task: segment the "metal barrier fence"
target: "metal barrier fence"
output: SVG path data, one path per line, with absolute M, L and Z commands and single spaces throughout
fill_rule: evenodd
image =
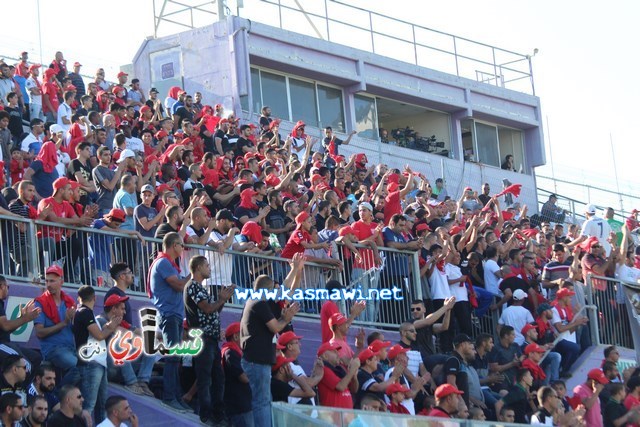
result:
M 597 335 L 597 344 L 605 344 L 616 345 L 632 349 L 634 348 L 629 316 L 625 304 L 625 298 L 623 285 L 620 280 L 604 277 L 592 275 L 588 275 L 586 279 L 585 293 L 588 304 L 596 306 L 598 310 L 597 324 L 599 328 L 599 332 Z
M 272 420 L 274 426 L 287 426 L 298 425 L 343 427 L 352 426 L 431 426 L 464 427 L 488 427 L 493 426 L 510 427 L 523 426 L 524 424 L 498 422 L 456 419 L 448 419 L 444 422 L 442 418 L 394 414 L 386 412 L 377 412 L 326 407 L 290 404 L 282 402 L 273 402 L 272 407 Z

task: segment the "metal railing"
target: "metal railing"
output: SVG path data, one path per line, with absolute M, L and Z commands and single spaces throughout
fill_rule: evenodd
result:
M 260 22 L 276 22 L 281 29 L 300 32 L 302 27 L 309 30 L 303 34 L 369 51 L 395 59 L 442 71 L 496 86 L 513 89 L 535 95 L 535 89 L 530 55 L 526 55 L 426 27 L 361 8 L 336 0 L 324 0 L 324 2 L 306 3 L 304 10 L 298 1 L 291 3 L 285 0 L 261 0 L 257 6 L 271 5 L 273 12 L 264 7 L 244 7 L 240 16 Z M 309 25 L 288 25 L 292 22 L 300 22 L 305 19 Z M 527 81 L 526 88 L 513 84 L 522 81 Z M 268 20 L 266 16 L 273 16 L 274 20 Z M 278 17 L 269 14 L 276 12 Z
M 634 347 L 630 322 L 625 302 L 626 297 L 624 293 L 623 282 L 613 278 L 598 276 L 589 274 L 586 278 L 585 296 L 587 300 L 587 304 L 596 306 L 598 315 L 597 318 L 598 333 L 594 335 L 597 339 L 596 344 L 605 344 L 622 346 L 623 347 L 633 349 Z
M 438 418 L 422 416 L 393 414 L 388 412 L 377 412 L 317 406 L 288 404 L 283 402 L 273 402 L 272 407 L 272 420 L 274 426 L 283 426 L 300 425 L 346 427 L 352 425 L 381 426 L 430 425 L 439 426 L 445 425 L 449 427 L 485 427 L 496 426 L 496 422 L 458 419 L 448 419 L 444 423 L 442 418 Z M 498 422 L 500 426 L 505 427 L 523 426 L 524 424 Z

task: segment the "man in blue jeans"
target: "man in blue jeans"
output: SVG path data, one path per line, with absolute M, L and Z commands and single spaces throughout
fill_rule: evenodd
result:
M 41 296 L 35 299 L 36 305 L 41 311 L 40 315 L 34 320 L 34 327 L 44 359 L 50 362 L 63 373 L 62 385 L 72 384 L 77 385 L 81 379 L 77 367 L 77 357 L 75 341 L 71 326 L 76 310 L 75 301 L 61 290 L 64 281 L 62 268 L 57 265 L 52 265 L 45 270 L 45 283 L 46 289 Z
M 250 299 L 245 304 L 240 324 L 240 341 L 243 352 L 242 361 L 242 367 L 248 378 L 252 393 L 252 407 L 255 427 L 271 427 L 271 368 L 276 360 L 276 343 L 274 336 L 285 328 L 299 310 L 299 304 L 295 303 L 281 310 L 281 315 L 277 320 L 273 313 L 281 309 L 275 301 L 263 299 L 258 300 Z M 256 278 L 253 288 L 256 292 L 262 289 L 268 291 L 274 288 L 274 281 L 268 275 L 261 275 Z
M 185 245 L 179 233 L 171 232 L 165 235 L 163 239 L 163 251 L 159 252 L 150 269 L 147 284 L 147 289 L 154 305 L 159 313 L 159 324 L 163 337 L 164 347 L 169 348 L 179 344 L 182 336 L 182 320 L 184 316 L 183 290 L 191 279 L 191 273 L 182 278 L 180 268 L 175 260 L 181 257 Z M 179 372 L 179 360 L 176 356 L 165 357 L 165 365 L 163 375 L 163 401 L 167 406 L 180 411 L 187 411 L 191 409 L 187 404 L 182 401 L 182 393 L 180 389 Z

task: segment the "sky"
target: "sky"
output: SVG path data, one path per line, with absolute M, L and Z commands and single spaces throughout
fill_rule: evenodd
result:
M 637 24 L 640 3 L 630 1 L 596 2 L 591 0 L 539 1 L 488 0 L 484 2 L 461 0 L 455 2 L 414 0 L 396 0 L 392 2 L 353 0 L 344 2 L 426 27 L 526 54 L 539 50 L 533 61 L 536 94 L 541 100 L 548 164 L 536 172 L 551 177 L 552 171 L 556 177 L 616 189 L 615 170 L 617 170 L 620 190 L 640 195 L 634 188 L 638 155 L 630 149 L 639 139 L 633 125 L 637 119 L 636 105 L 640 95 L 640 87 L 637 83 L 640 58 L 634 50 L 634 41 L 640 40 L 640 28 Z M 26 49 L 32 61 L 39 61 L 41 38 L 43 62 L 49 63 L 57 50 L 62 50 L 69 62 L 82 61 L 85 74 L 93 74 L 98 65 L 104 67 L 113 81 L 120 65 L 129 64 L 143 39 L 154 34 L 153 0 L 112 0 L 106 2 L 71 0 L 22 0 L 21 5 L 24 19 L 5 20 L 0 56 L 14 57 Z M 300 0 L 301 5 L 317 6 L 322 0 Z M 160 26 L 160 33 L 174 32 L 177 26 Z M 243 0 L 246 8 L 260 4 L 260 0 Z M 582 197 L 599 198 L 598 193 L 593 191 Z M 184 3 L 202 4 L 202 0 L 185 0 Z M 40 26 L 37 17 L 38 3 L 40 7 Z M 229 0 L 233 9 L 237 0 Z M 158 9 L 163 1 L 155 0 Z M 75 21 L 76 25 L 60 25 Z M 99 9 L 99 17 L 92 7 Z

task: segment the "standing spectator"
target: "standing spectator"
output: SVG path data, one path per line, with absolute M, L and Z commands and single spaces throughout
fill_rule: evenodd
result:
M 324 374 L 318 386 L 320 405 L 330 407 L 352 409 L 353 407 L 352 393 L 357 393 L 359 387 L 357 375 L 360 364 L 360 360 L 356 358 L 351 359 L 346 370 L 341 364 L 338 351 L 341 349 L 340 345 L 329 343 L 321 344 L 317 352 L 318 357 L 322 358 L 324 365 Z
M 334 314 L 340 312 L 338 305 L 330 299 L 327 299 L 322 305 L 320 312 L 320 322 L 322 343 L 328 342 L 333 337 L 332 329 L 329 323 L 329 321 Z M 362 311 L 364 310 L 366 302 L 364 301 L 357 301 L 351 308 L 349 317 L 346 324 L 348 328 Z M 327 282 L 325 288 L 330 296 L 334 291 L 338 291 L 344 287 L 336 280 L 331 280 Z
M 555 426 L 553 416 L 556 412 L 558 407 L 558 396 L 555 390 L 547 385 L 539 389 L 537 393 L 539 408 L 537 412 L 532 415 L 531 420 L 531 425 Z
M 44 115 L 42 111 L 42 85 L 38 78 L 41 66 L 40 64 L 33 64 L 28 68 L 29 76 L 24 84 L 29 93 L 30 101 L 29 106 L 30 120 L 37 119 L 44 120 Z
M 45 136 L 44 131 L 45 133 L 44 122 L 40 119 L 36 118 L 31 120 L 30 125 L 31 131 L 22 141 L 20 145 L 20 149 L 23 153 L 24 159 L 31 160 L 39 153 L 43 143 L 43 139 Z
M 555 243 L 552 249 L 552 261 L 546 264 L 543 269 L 542 278 L 542 285 L 547 291 L 547 299 L 551 301 L 555 299 L 560 280 L 569 279 L 569 271 L 572 264 L 570 260 L 566 259 L 565 246 L 559 243 Z
M 76 88 L 76 99 L 79 103 L 80 100 L 86 93 L 85 85 L 82 76 L 80 75 L 80 71 L 82 66 L 83 65 L 76 61 L 73 65 L 73 72 L 69 73 L 68 76 L 71 80 L 71 84 Z
M 29 234 L 25 223 L 16 221 L 13 236 L 13 244 L 10 249 L 11 256 L 13 260 L 17 265 L 16 274 L 22 277 L 27 277 L 32 270 L 34 263 L 30 258 L 28 249 L 27 240 Z M 37 211 L 32 205 L 35 195 L 35 188 L 32 182 L 27 180 L 22 180 L 18 186 L 18 198 L 13 201 L 9 204 L 9 210 L 14 214 L 27 219 L 37 219 Z
M 70 91 L 66 91 L 63 96 L 64 102 L 59 105 L 57 112 L 57 124 L 62 127 L 65 132 L 68 132 L 72 124 L 72 120 L 73 110 L 71 106 L 74 100 L 74 92 Z
M 636 424 L 640 418 L 639 413 L 640 407 L 636 407 L 629 411 L 622 402 L 624 401 L 626 395 L 625 386 L 619 383 L 610 385 L 611 396 L 605 406 L 603 412 L 603 423 L 605 427 L 616 427 L 624 425 L 629 425 Z
M 602 370 L 596 368 L 588 371 L 587 379 L 585 383 L 580 384 L 574 388 L 574 396 L 580 398 L 586 410 L 584 418 L 587 426 L 592 427 L 603 427 L 603 421 L 599 394 L 603 391 L 605 384 L 609 383 L 609 381 L 604 374 Z
M 34 321 L 34 327 L 44 359 L 50 362 L 64 373 L 62 384 L 77 384 L 80 378 L 77 366 L 77 353 L 71 323 L 76 311 L 75 301 L 62 290 L 64 279 L 62 268 L 56 265 L 48 267 L 45 273 L 46 289 L 42 295 L 35 299 L 37 307 L 42 311 Z
M 126 169 L 126 162 L 118 162 L 115 170 L 110 169 L 112 156 L 110 149 L 102 145 L 97 151 L 97 156 L 99 163 L 92 171 L 92 179 L 95 184 L 98 196 L 97 201 L 99 208 L 98 214 L 103 215 L 112 209 L 114 204 L 114 198 L 122 175 Z
M 455 303 L 452 312 L 459 332 L 468 335 L 473 335 L 471 315 L 473 310 L 469 302 L 469 292 L 467 286 L 471 286 L 470 280 L 467 276 L 463 274 L 459 266 L 461 262 L 461 256 L 459 251 L 451 250 L 446 258 L 445 271 L 451 295 L 455 298 Z
M 23 123 L 22 109 L 18 102 L 18 96 L 16 92 L 9 92 L 6 97 L 6 101 L 4 109 L 9 115 L 9 121 L 8 128 L 11 133 L 14 144 L 19 142 L 23 133 Z
M 224 389 L 224 399 L 226 414 L 233 426 L 242 427 L 254 427 L 253 416 L 251 405 L 252 401 L 251 388 L 249 384 L 249 378 L 243 370 L 241 365 L 241 361 L 243 353 L 240 347 L 240 322 L 236 322 L 229 325 L 225 331 L 225 335 L 226 341 L 221 350 L 222 364 L 224 371 L 225 384 Z
M 47 198 L 53 194 L 53 186 L 54 182 L 59 176 L 56 167 L 58 164 L 57 148 L 54 142 L 48 141 L 43 144 L 41 149 L 34 161 L 30 165 L 24 174 L 24 180 L 30 180 L 35 184 L 36 194 L 38 199 Z M 2 115 L 0 113 L 0 123 L 2 123 L 1 119 Z
M 288 384 L 295 389 L 303 390 L 296 378 L 305 382 L 311 389 L 315 388 L 322 378 L 324 372 L 323 365 L 320 359 L 315 360 L 311 377 L 307 377 L 304 370 L 296 361 L 301 353 L 301 336 L 297 336 L 294 332 L 289 331 L 280 335 L 277 345 L 277 349 L 281 350 L 286 358 L 291 359 L 290 367 L 293 378 Z M 314 400 L 308 397 L 304 398 L 289 395 L 288 403 L 295 404 L 299 403 L 315 406 Z
M 93 179 L 91 165 L 89 160 L 91 156 L 91 145 L 87 142 L 82 142 L 76 146 L 75 150 L 76 154 L 76 158 L 71 161 L 68 167 L 67 175 L 70 180 L 78 182 L 80 185 L 80 202 L 83 206 L 87 206 L 89 204 L 96 192 L 96 186 Z
M 180 234 L 171 232 L 165 235 L 163 239 L 163 251 L 159 253 L 149 269 L 147 290 L 160 316 L 159 326 L 163 336 L 163 341 L 166 348 L 172 347 L 181 343 L 182 331 L 182 321 L 184 314 L 183 292 L 185 287 L 191 279 L 191 273 L 183 278 L 180 268 L 175 260 L 181 257 L 184 247 Z M 178 374 L 179 366 L 179 358 L 167 356 L 163 374 L 163 400 L 165 404 L 174 409 L 181 411 L 190 409 L 181 399 L 180 383 Z
M 47 122 L 57 123 L 57 118 L 59 105 L 58 92 L 59 88 L 55 76 L 55 71 L 49 68 L 43 72 L 43 83 L 42 87 L 43 101 L 43 112 Z
M 271 393 L 270 389 L 271 367 L 275 362 L 275 346 L 274 335 L 284 329 L 299 310 L 299 304 L 295 303 L 283 309 L 280 318 L 276 319 L 268 301 L 252 299 L 246 302 L 242 315 L 241 326 L 241 344 L 243 352 L 242 367 L 250 381 L 252 392 L 252 407 L 255 426 L 271 426 Z M 274 283 L 272 279 L 265 275 L 261 275 L 256 278 L 253 287 L 255 291 L 273 289 Z
M 438 334 L 448 329 L 450 325 L 451 311 L 455 303 L 455 297 L 450 297 L 445 300 L 443 307 L 427 315 L 427 311 L 423 301 L 419 300 L 414 300 L 411 304 L 411 309 L 412 321 L 416 331 L 416 343 L 427 370 L 431 372 L 434 366 L 443 363 L 447 357 L 436 352 L 434 337 L 434 333 Z
M 515 381 L 516 371 L 524 357 L 521 352 L 520 347 L 514 342 L 516 335 L 513 327 L 505 325 L 499 330 L 499 342 L 488 355 L 489 367 L 490 372 L 498 373 L 504 375 L 504 382 L 494 387 L 494 391 L 498 391 L 502 388 L 509 388 Z M 495 413 L 499 413 L 498 409 Z
M 90 361 L 78 359 L 78 367 L 82 380 L 81 390 L 85 398 L 83 402 L 83 409 L 88 411 L 90 415 L 95 411 L 94 419 L 97 424 L 107 417 L 105 408 L 107 397 L 107 356 L 105 339 L 115 331 L 122 321 L 120 317 L 114 318 L 102 327 L 97 323 L 93 308 L 95 304 L 95 290 L 90 286 L 84 285 L 78 291 L 78 298 L 80 305 L 75 313 L 72 328 L 77 349 L 81 349 L 90 342 L 105 350 L 94 356 Z
M 137 113 L 140 109 L 140 108 L 145 105 L 146 101 L 142 91 L 140 87 L 140 80 L 136 78 L 133 78 L 130 84 L 130 88 L 127 92 L 127 105 L 132 105 Z
M 125 425 L 125 422 L 129 422 L 132 427 L 138 427 L 139 423 L 137 416 L 132 412 L 132 408 L 124 396 L 114 395 L 116 396 L 110 396 L 106 401 L 106 406 L 107 418 L 96 427 L 121 427 Z
M 590 237 L 596 237 L 600 245 L 604 250 L 603 253 L 604 257 L 608 257 L 612 249 L 611 245 L 608 241 L 611 231 L 610 225 L 605 219 L 601 218 L 596 215 L 596 207 L 594 204 L 590 204 L 585 207 L 585 215 L 587 219 L 582 226 L 579 237 L 568 244 L 567 246 L 571 248 L 585 241 Z
M 305 379 L 293 375 L 290 364 L 293 360 L 282 355 L 278 355 L 275 363 L 272 368 L 271 391 L 274 402 L 288 402 L 288 399 L 295 398 L 309 399 L 315 397 L 315 393 Z M 296 382 L 298 386 L 297 389 L 290 385 L 290 382 Z
M 530 311 L 522 306 L 529 295 L 521 289 L 516 289 L 513 293 L 513 304 L 504 309 L 498 321 L 498 331 L 501 326 L 508 325 L 514 327 L 515 339 L 515 343 L 521 346 L 524 342 L 524 337 L 521 332 L 525 325 L 534 321 L 533 317 Z
M 212 419 L 216 424 L 224 420 L 224 388 L 220 349 L 218 342 L 220 338 L 220 315 L 225 303 L 232 297 L 234 290 L 233 285 L 223 287 L 215 301 L 202 284 L 206 280 L 211 277 L 211 268 L 205 256 L 198 255 L 191 258 L 189 262 L 189 268 L 191 275 L 191 282 L 184 288 L 184 303 L 188 328 L 201 328 L 204 346 L 199 354 L 194 359 L 194 368 L 196 372 L 197 381 L 200 422 L 206 423 Z
M 136 225 L 136 229 L 143 237 L 154 237 L 159 224 L 161 224 L 165 217 L 167 206 L 163 205 L 159 212 L 152 205 L 155 195 L 155 188 L 149 184 L 145 184 L 141 190 L 141 195 L 142 203 L 136 206 L 134 210 L 134 216 Z
M 60 409 L 52 414 L 47 421 L 47 427 L 87 427 L 88 425 L 87 420 L 82 416 L 83 410 L 82 408 L 84 399 L 79 389 L 72 385 L 65 385 L 59 390 L 60 404 Z
M 469 362 L 475 360 L 475 348 L 474 343 L 468 335 L 464 334 L 457 334 L 453 340 L 454 350 L 444 364 L 444 370 L 446 382 L 458 388 L 463 393 L 461 394 L 466 404 L 470 399 L 470 382 L 475 381 L 474 385 L 478 386 L 475 392 L 479 392 L 479 380 L 477 371 L 469 365 Z M 475 378 L 469 378 L 473 374 Z M 476 400 L 474 403 L 478 403 Z
M 136 184 L 135 177 L 130 175 L 126 175 L 121 178 L 120 184 L 120 188 L 115 195 L 113 203 L 113 208 L 120 209 L 125 212 L 126 216 L 125 220 L 120 227 L 122 230 L 135 231 L 134 218 L 134 210 L 137 204 L 137 198 L 135 192 Z M 119 239 L 117 246 L 118 259 L 124 261 L 135 269 L 136 263 L 136 243 L 131 239 Z

